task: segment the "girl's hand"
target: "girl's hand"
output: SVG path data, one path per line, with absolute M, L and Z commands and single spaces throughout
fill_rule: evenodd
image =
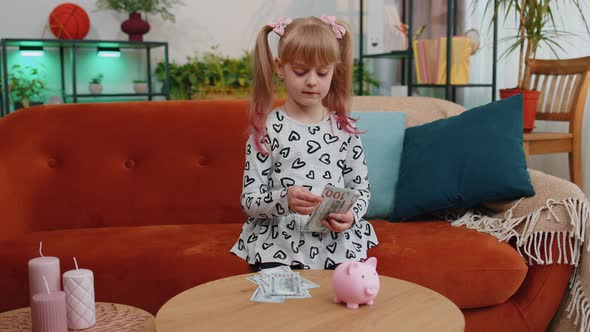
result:
M 333 232 L 338 233 L 346 230 L 352 227 L 354 220 L 353 212 L 350 208 L 346 213 L 340 214 L 334 213 L 330 213 L 327 219 L 323 219 L 322 222 L 327 228 Z
M 288 190 L 287 198 L 289 207 L 295 212 L 302 215 L 307 215 L 313 212 L 322 200 L 322 198 L 312 193 L 307 188 L 299 186 L 291 186 Z

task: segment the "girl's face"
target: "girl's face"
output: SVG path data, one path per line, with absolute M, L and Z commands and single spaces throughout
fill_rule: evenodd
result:
M 299 104 L 303 106 L 314 106 L 321 103 L 328 93 L 331 85 L 334 68 L 334 64 L 319 66 L 308 66 L 301 63 L 289 63 L 282 65 L 277 61 L 277 68 L 279 77 L 283 79 L 287 91 L 290 98 L 291 98 Z

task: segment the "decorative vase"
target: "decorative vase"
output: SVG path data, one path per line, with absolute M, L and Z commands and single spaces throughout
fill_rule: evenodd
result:
M 143 34 L 147 33 L 150 29 L 149 23 L 141 18 L 141 14 L 137 12 L 134 12 L 129 14 L 129 19 L 124 21 L 121 25 L 121 30 L 129 35 L 129 41 L 143 41 Z
M 536 116 L 537 110 L 537 105 L 540 93 L 539 91 L 533 90 L 529 90 L 510 88 L 512 89 L 500 89 L 500 98 L 505 99 L 518 94 L 523 94 L 524 99 L 523 102 L 523 127 L 525 133 L 530 133 L 534 128 L 534 124 Z
M 135 93 L 140 94 L 145 94 L 148 92 L 148 88 L 147 83 L 134 83 L 133 86 Z
M 98 95 L 102 93 L 103 89 L 103 88 L 102 84 L 89 84 L 89 92 L 94 95 Z

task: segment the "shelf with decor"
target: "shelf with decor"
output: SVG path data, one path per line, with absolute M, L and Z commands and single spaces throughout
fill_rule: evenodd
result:
M 0 116 L 4 116 L 11 112 L 11 104 L 18 100 L 12 100 L 10 89 L 11 83 L 21 79 L 30 83 L 31 72 L 39 76 L 40 66 L 49 66 L 54 71 L 52 77 L 58 82 L 55 89 L 60 91 L 56 96 L 61 98 L 62 103 L 77 103 L 81 99 L 94 98 L 98 101 L 110 98 L 131 98 L 145 100 L 152 100 L 156 97 L 170 99 L 169 88 L 170 84 L 168 42 L 140 41 L 98 40 L 25 39 L 0 39 Z M 90 72 L 113 71 L 113 76 L 130 75 L 132 67 L 137 68 L 138 75 L 141 80 L 133 80 L 145 82 L 145 92 L 110 91 L 105 93 L 89 93 L 81 91 L 81 77 L 85 71 L 88 77 Z M 164 66 L 164 78 L 161 91 L 156 91 L 152 69 L 152 58 L 156 52 L 160 52 L 162 58 L 161 62 Z M 92 60 L 96 57 L 104 59 L 122 57 L 122 54 L 128 57 L 129 64 Z M 43 57 L 47 54 L 48 58 L 43 62 L 33 62 L 27 59 Z M 37 88 L 47 88 L 47 83 L 40 79 L 36 79 L 39 84 Z M 101 82 L 102 74 L 94 78 L 92 83 Z M 130 79 L 128 84 L 130 88 L 132 80 Z M 136 60 L 141 58 L 141 64 Z M 9 67 L 9 61 L 14 64 Z
M 442 50 L 442 56 L 446 55 L 442 64 L 445 72 L 434 74 L 435 81 L 445 83 L 425 83 L 420 81 L 414 64 L 417 60 L 414 51 L 415 41 L 412 34 L 415 29 L 414 25 L 414 0 L 401 0 L 401 22 L 407 23 L 407 43 L 405 49 L 369 54 L 364 40 L 370 36 L 364 36 L 365 0 L 360 0 L 359 21 L 359 73 L 356 78 L 359 88 L 363 86 L 363 78 L 362 74 L 365 59 L 391 59 L 401 62 L 401 85 L 407 87 L 407 95 L 412 96 L 415 88 L 428 88 L 445 89 L 445 99 L 455 102 L 457 101 L 457 89 L 464 88 L 489 88 L 491 92 L 491 100 L 494 101 L 497 82 L 496 73 L 497 45 L 497 26 L 495 22 L 492 27 L 493 31 L 493 45 L 492 77 L 491 82 L 471 83 L 452 83 L 451 70 L 452 66 L 454 37 L 458 37 L 458 0 L 447 0 L 447 13 L 446 36 L 439 41 L 447 51 Z M 359 95 L 363 95 L 363 90 L 360 88 L 355 92 Z M 497 4 L 498 0 L 494 0 L 494 9 Z M 367 22 L 371 17 L 367 17 Z

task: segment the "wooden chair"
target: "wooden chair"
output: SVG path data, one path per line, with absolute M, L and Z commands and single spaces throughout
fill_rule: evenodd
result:
M 570 180 L 583 190 L 582 157 L 581 153 L 582 141 L 582 131 L 584 107 L 590 85 L 590 56 L 581 58 L 557 60 L 529 60 L 530 74 L 529 80 L 524 81 L 532 84 L 524 89 L 532 89 L 540 91 L 536 119 L 551 121 L 569 121 L 569 129 L 568 133 L 544 132 L 534 132 L 524 134 L 524 149 L 528 159 L 528 155 L 545 154 L 563 152 L 567 152 L 569 156 L 569 166 Z

